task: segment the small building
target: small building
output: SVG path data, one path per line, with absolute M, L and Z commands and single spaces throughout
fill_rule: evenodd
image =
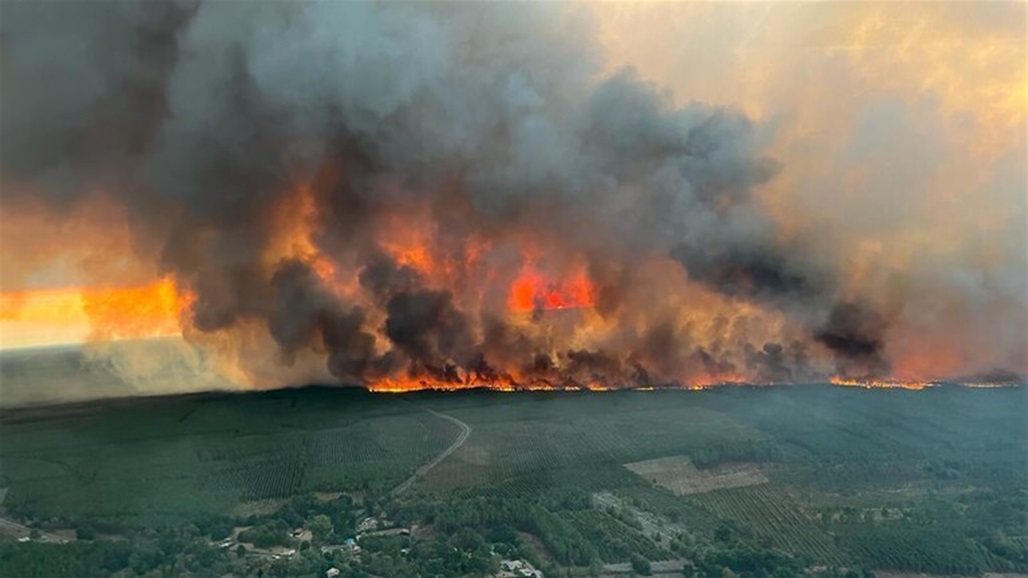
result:
M 372 517 L 368 517 L 363 520 L 358 524 L 357 528 L 357 532 L 360 533 L 375 530 L 380 526 L 379 521 Z
M 327 570 L 325 574 L 326 574 L 326 578 L 335 578 L 341 574 L 341 572 L 338 568 L 332 567 Z
M 517 559 L 519 560 L 505 560 L 501 561 L 500 570 L 495 576 L 498 578 L 542 578 L 542 572 L 534 568 L 532 564 L 525 560 Z

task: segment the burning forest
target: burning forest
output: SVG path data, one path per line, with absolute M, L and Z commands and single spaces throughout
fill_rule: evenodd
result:
M 958 82 L 923 109 L 894 100 L 858 112 L 847 146 L 816 167 L 795 113 L 777 110 L 672 93 L 644 68 L 621 67 L 604 49 L 602 7 L 530 5 L 367 4 L 333 3 L 25 3 L 4 5 L 2 117 L 3 303 L 7 348 L 19 323 L 81 324 L 71 339 L 93 343 L 176 334 L 211 360 L 210 369 L 242 386 L 268 387 L 326 381 L 390 392 L 421 388 L 600 389 L 812 382 L 919 385 L 937 380 L 1018 381 L 1028 372 L 1028 276 L 1025 252 L 1024 109 L 991 107 L 972 134 L 949 134 L 962 107 Z M 936 114 L 940 136 L 906 140 L 873 133 L 906 123 L 921 136 Z M 959 152 L 974 174 L 954 178 L 946 172 Z M 617 36 L 607 52 L 633 40 Z M 1023 69 L 1013 83 L 1024 95 Z

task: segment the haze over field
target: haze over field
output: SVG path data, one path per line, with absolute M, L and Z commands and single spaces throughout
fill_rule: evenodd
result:
M 86 343 L 86 359 L 103 364 L 144 392 L 229 386 L 270 387 L 320 381 L 392 390 L 424 387 L 597 388 L 737 382 L 1023 380 L 1028 371 L 1028 251 L 1025 3 L 394 4 L 302 3 L 85 2 L 4 3 L 0 163 L 0 348 Z M 206 379 L 154 380 L 173 366 Z M 132 339 L 182 336 L 167 350 Z

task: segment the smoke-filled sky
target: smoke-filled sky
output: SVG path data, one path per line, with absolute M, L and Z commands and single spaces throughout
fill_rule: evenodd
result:
M 2 347 L 175 335 L 214 372 L 239 385 L 275 386 L 318 380 L 391 389 L 423 386 L 614 387 L 851 379 L 985 379 L 1028 373 L 1028 279 L 1026 7 L 1025 3 L 705 3 L 571 4 L 330 2 L 7 2 L 2 5 L 0 132 Z M 117 364 L 159 372 L 150 363 Z

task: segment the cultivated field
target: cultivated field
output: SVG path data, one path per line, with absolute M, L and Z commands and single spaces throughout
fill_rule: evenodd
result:
M 751 486 L 767 483 L 768 479 L 757 464 L 742 463 L 722 464 L 703 470 L 698 469 L 687 456 L 672 456 L 625 464 L 626 468 L 643 478 L 651 481 L 677 495 L 699 494 L 715 490 Z

